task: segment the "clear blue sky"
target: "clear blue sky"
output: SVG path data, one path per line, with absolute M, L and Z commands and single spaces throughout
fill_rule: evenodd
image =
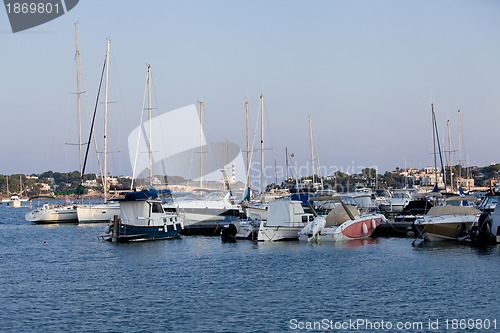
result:
M 207 141 L 231 141 L 245 146 L 244 101 L 249 99 L 252 133 L 257 115 L 260 92 L 265 95 L 267 160 L 284 166 L 285 146 L 295 154 L 298 165 L 306 165 L 310 157 L 308 115 L 312 115 L 319 160 L 327 168 L 347 171 L 365 166 L 378 166 L 379 172 L 405 166 L 422 167 L 433 164 L 430 103 L 434 103 L 441 134 L 446 136 L 446 119 L 451 118 L 453 149 L 457 149 L 457 109 L 461 110 L 464 156 L 468 156 L 470 165 L 484 165 L 498 161 L 500 109 L 500 1 L 489 0 L 347 1 L 264 0 L 252 1 L 81 1 L 71 12 L 50 22 L 24 32 L 12 34 L 4 9 L 0 10 L 0 46 L 1 174 L 36 173 L 51 170 L 64 172 L 78 169 L 77 147 L 65 144 L 77 142 L 76 96 L 74 22 L 79 21 L 80 51 L 90 104 L 93 109 L 107 38 L 111 38 L 110 95 L 110 128 L 109 139 L 111 153 L 109 170 L 114 174 L 131 174 L 126 137 L 138 125 L 143 101 L 147 62 L 152 65 L 158 112 L 162 113 L 203 100 L 205 104 L 204 122 Z M 91 162 L 87 171 L 96 172 L 95 162 Z M 83 133 L 88 134 L 87 123 Z

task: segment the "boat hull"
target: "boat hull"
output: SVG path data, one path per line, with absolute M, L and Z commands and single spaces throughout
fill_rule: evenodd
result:
M 77 217 L 79 223 L 108 223 L 113 220 L 114 215 L 119 215 L 120 211 L 120 207 L 119 204 L 99 204 L 97 205 L 86 205 L 77 207 Z
M 301 230 L 299 234 L 299 240 L 311 242 L 311 241 L 320 242 L 335 242 L 369 238 L 381 223 L 383 219 L 383 217 L 379 215 L 373 215 L 375 216 L 370 216 L 347 221 L 338 226 L 326 227 L 322 228 L 313 238 L 308 228 Z
M 30 211 L 25 214 L 25 220 L 29 222 L 33 222 L 39 224 L 67 223 L 78 223 L 78 219 L 76 210 L 76 206 L 67 206 L 69 207 L 46 208 L 37 209 Z
M 139 226 L 127 224 L 122 224 L 120 223 L 118 227 L 117 233 L 116 237 L 112 237 L 108 240 L 112 241 L 123 242 L 138 241 L 155 240 L 159 240 L 177 238 L 180 236 L 180 232 L 182 229 L 182 224 L 178 223 L 169 225 L 159 226 Z
M 280 226 L 265 226 L 261 225 L 258 232 L 257 237 L 257 241 L 278 241 L 297 240 L 299 239 L 298 232 L 304 227 L 298 226 L 300 227 Z
M 473 223 L 478 220 L 476 216 L 452 216 L 452 217 L 417 220 L 415 223 L 415 227 L 418 235 L 422 238 L 428 241 L 435 241 L 458 240 L 460 235 L 471 229 Z

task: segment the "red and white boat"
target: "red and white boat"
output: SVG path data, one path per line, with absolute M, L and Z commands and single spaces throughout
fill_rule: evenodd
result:
M 369 238 L 382 221 L 386 220 L 385 216 L 381 214 L 360 214 L 355 207 L 348 206 L 338 197 L 333 198 L 314 198 L 313 201 L 329 201 L 336 202 L 335 207 L 325 216 L 321 216 L 315 213 L 316 217 L 305 226 L 299 233 L 299 240 L 311 242 L 330 242 L 352 240 Z M 311 206 L 314 212 L 314 208 Z

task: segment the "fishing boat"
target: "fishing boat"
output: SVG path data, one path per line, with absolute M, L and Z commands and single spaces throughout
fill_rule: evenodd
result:
M 305 213 L 300 201 L 291 200 L 290 197 L 269 202 L 268 215 L 267 220 L 261 220 L 257 236 L 257 241 L 273 241 L 294 240 L 298 240 L 298 232 L 304 228 L 308 223 L 314 219 L 314 214 Z
M 122 242 L 167 239 L 179 237 L 180 233 L 183 228 L 183 222 L 176 212 L 167 210 L 163 207 L 162 202 L 158 195 L 159 191 L 152 188 L 153 180 L 153 160 L 151 140 L 148 140 L 149 172 L 148 178 L 150 189 L 144 189 L 140 191 L 128 192 L 123 199 L 114 200 L 119 203 L 119 215 L 113 218 L 113 222 L 108 226 L 103 237 L 107 236 L 107 240 L 115 242 Z M 148 63 L 147 70 L 148 112 L 149 125 L 151 122 L 151 68 Z M 151 127 L 147 135 L 151 138 Z
M 120 210 L 119 214 L 108 227 L 105 231 L 107 241 L 122 242 L 152 240 L 170 239 L 179 237 L 180 233 L 183 228 L 183 223 L 181 218 L 174 212 L 167 211 L 163 208 L 161 199 L 159 199 L 156 191 L 152 190 L 144 190 L 140 191 L 127 193 L 123 199 L 116 199 L 119 204 Z
M 299 241 L 316 242 L 333 242 L 368 238 L 382 222 L 387 220 L 384 215 L 371 213 L 361 214 L 355 207 L 346 205 L 341 197 L 320 197 L 313 198 L 309 201 L 326 201 L 335 203 L 334 207 L 329 211 L 328 215 L 324 216 L 318 215 L 314 209 L 314 205 L 310 204 L 312 210 L 316 217 L 305 226 L 298 234 Z
M 468 196 L 454 196 L 445 200 L 445 205 L 441 206 L 434 206 L 423 216 L 416 219 L 414 225 L 417 232 L 417 238 L 430 241 L 457 240 L 468 232 L 474 223 L 478 221 L 481 212 L 477 208 L 463 204 L 463 202 L 478 200 L 477 198 Z
M 76 204 L 71 203 L 68 198 L 65 204 L 50 204 L 46 202 L 42 205 L 35 208 L 29 211 L 25 215 L 25 220 L 29 222 L 33 222 L 38 224 L 69 223 L 78 223 L 78 220 L 76 210 Z M 29 199 L 30 201 L 30 208 L 32 205 L 32 201 L 38 199 L 54 199 L 54 197 L 42 196 L 37 196 Z

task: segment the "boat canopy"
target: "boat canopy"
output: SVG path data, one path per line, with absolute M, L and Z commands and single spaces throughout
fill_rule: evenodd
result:
M 454 215 L 473 215 L 478 214 L 481 212 L 479 210 L 473 207 L 469 206 L 435 206 L 430 209 L 426 215 L 431 216 Z
M 156 190 L 152 189 L 153 190 L 145 190 L 134 192 L 130 192 L 126 193 L 124 199 L 119 199 L 116 201 L 144 201 L 150 199 L 154 199 L 158 197 L 158 193 Z
M 477 197 L 473 196 L 453 196 L 446 199 L 446 202 L 461 201 L 477 201 L 478 199 Z
M 356 207 L 352 206 L 347 206 L 340 205 L 336 206 L 331 210 L 330 211 L 326 217 L 326 226 L 329 227 L 334 226 L 338 226 L 347 221 L 351 219 L 349 214 L 346 210 L 346 208 L 349 209 L 350 213 L 354 216 L 358 216 L 359 212 Z
M 30 201 L 40 199 L 51 199 L 55 200 L 56 198 L 57 197 L 46 195 L 40 195 L 38 196 L 34 196 L 29 198 Z
M 267 225 L 269 226 L 273 225 L 279 226 L 288 225 L 295 222 L 295 216 L 304 214 L 304 211 L 301 205 L 300 201 L 286 199 L 284 200 L 277 200 L 269 202 L 268 213 Z

